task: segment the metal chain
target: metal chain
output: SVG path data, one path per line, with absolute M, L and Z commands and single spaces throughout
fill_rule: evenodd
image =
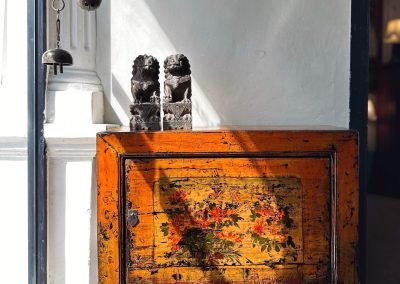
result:
M 57 36 L 57 48 L 61 47 L 60 46 L 60 20 L 59 16 L 60 14 L 58 10 L 57 12 L 56 28 Z
M 53 0 L 52 3 L 52 7 L 57 13 L 56 25 L 57 39 L 57 48 L 61 47 L 60 46 L 60 25 L 60 12 L 65 8 L 65 4 L 64 0 L 57 0 Z M 56 8 L 56 1 L 57 1 L 57 5 L 58 4 Z

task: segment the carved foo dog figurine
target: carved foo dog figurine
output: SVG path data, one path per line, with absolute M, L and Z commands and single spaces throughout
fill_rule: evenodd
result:
M 189 102 L 192 95 L 191 84 L 191 73 L 189 61 L 185 55 L 181 54 L 177 54 L 175 55 L 171 55 L 166 58 L 164 62 L 165 76 L 164 89 L 165 95 L 164 100 L 167 102 Z
M 131 83 L 131 89 L 133 98 L 133 102 L 130 106 L 130 111 L 132 115 L 130 121 L 130 126 L 131 130 L 161 130 L 160 103 L 160 85 L 158 80 L 159 78 L 159 63 L 155 57 L 148 55 L 139 55 L 134 61 Z
M 159 70 L 160 66 L 159 63 L 155 57 L 148 55 L 139 55 L 134 61 L 131 83 L 131 90 L 133 97 L 133 101 L 135 104 L 142 103 L 159 103 L 160 99 L 160 85 L 158 80 L 159 78 Z
M 164 119 L 163 124 L 164 130 L 191 129 L 192 127 L 192 107 L 191 98 L 192 94 L 191 81 L 191 72 L 188 58 L 182 54 L 175 54 L 167 57 L 164 62 L 165 73 L 164 92 L 164 105 L 163 103 Z

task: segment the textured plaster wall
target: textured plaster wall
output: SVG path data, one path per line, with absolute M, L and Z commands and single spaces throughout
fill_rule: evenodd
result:
M 348 127 L 349 117 L 350 37 L 350 2 L 346 0 L 289 0 L 285 1 L 263 0 L 201 0 L 171 0 L 167 1 L 151 0 L 114 0 L 104 2 L 98 11 L 98 40 L 97 69 L 105 89 L 106 103 L 105 122 L 127 124 L 129 114 L 131 65 L 136 55 L 145 53 L 154 55 L 162 62 L 167 55 L 177 52 L 186 54 L 191 61 L 194 87 L 194 126 L 208 126 L 222 124 L 237 124 L 244 125 L 259 124 L 285 125 L 292 124 L 331 125 Z M 162 70 L 160 76 L 162 81 L 164 75 Z

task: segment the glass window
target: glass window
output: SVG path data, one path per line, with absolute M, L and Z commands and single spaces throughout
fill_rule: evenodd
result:
M 1 187 L 0 216 L 2 216 L 2 232 L 0 236 L 0 250 L 2 254 L 0 261 L 0 283 L 25 283 L 28 278 L 28 213 L 27 158 L 26 144 L 27 138 L 27 36 L 27 1 L 4 0 L 0 2 L 0 119 L 0 173 Z

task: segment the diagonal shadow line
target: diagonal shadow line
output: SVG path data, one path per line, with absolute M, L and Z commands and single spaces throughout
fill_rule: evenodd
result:
M 161 1 L 151 0 L 145 3 L 149 8 L 159 23 L 160 27 L 174 46 L 176 46 L 191 58 L 191 62 L 195 62 L 198 70 L 207 70 L 207 72 L 201 72 L 193 75 L 198 81 L 199 86 L 209 86 L 213 84 L 210 78 L 217 78 L 222 81 L 217 84 L 220 85 L 231 86 L 236 84 L 230 74 L 235 71 L 239 72 L 243 72 L 243 80 L 246 80 L 246 71 L 242 70 L 244 66 L 234 65 L 233 70 L 225 69 L 222 74 L 215 67 L 214 63 L 204 58 L 204 53 L 207 52 L 218 54 L 219 50 L 218 43 L 215 48 L 211 45 L 207 45 L 208 51 L 204 49 L 205 45 L 196 41 L 195 33 L 200 35 L 207 23 L 204 19 L 196 19 L 196 14 L 204 12 L 207 5 L 213 5 L 208 2 L 181 1 L 177 0 L 159 2 Z M 216 110 L 221 119 L 222 124 L 228 121 L 240 124 L 240 120 L 238 120 L 237 111 L 231 111 L 242 108 L 248 97 L 256 94 L 247 94 L 245 89 L 242 91 L 247 95 L 233 101 L 232 99 L 228 102 L 231 104 L 230 109 L 226 109 L 226 101 L 218 98 L 219 95 L 226 95 L 218 93 L 214 90 L 210 91 L 209 95 L 217 95 L 215 99 L 209 98 L 210 105 Z M 247 30 L 252 31 L 254 26 L 259 25 L 258 19 L 263 16 L 263 2 L 257 2 L 253 1 L 251 6 L 246 2 L 238 3 L 236 0 L 235 5 L 241 5 L 232 17 L 240 21 L 244 9 L 250 7 L 254 16 L 249 19 Z M 278 32 L 284 33 L 288 27 L 288 23 L 284 21 L 285 17 L 280 17 L 279 29 L 272 30 L 266 25 L 266 34 L 271 34 L 269 39 L 267 45 L 275 45 L 274 39 Z M 185 41 L 189 36 L 185 33 L 187 27 L 180 22 L 188 19 L 184 15 L 190 15 L 193 19 L 190 23 L 194 36 L 194 40 L 190 42 Z M 224 43 L 224 37 L 228 42 L 230 37 L 226 37 L 221 31 L 221 27 L 213 29 L 213 34 L 207 35 L 220 43 Z M 296 11 L 296 5 L 286 5 L 283 14 L 288 15 Z M 251 43 L 254 36 L 251 32 L 241 34 L 244 42 Z M 212 14 L 208 15 L 208 21 L 212 21 L 212 19 L 218 19 L 218 16 L 221 11 L 211 11 Z M 236 47 L 233 46 L 231 50 L 231 56 L 239 56 L 240 52 L 237 54 Z M 172 15 L 179 9 L 179 16 Z M 241 54 L 242 57 L 247 55 Z
M 129 105 L 131 104 L 131 100 L 122 87 L 120 83 L 113 73 L 112 75 L 112 93 L 114 97 L 120 106 L 123 110 L 125 115 L 130 118 Z
M 164 182 L 170 183 L 168 182 L 174 183 L 174 180 L 169 177 L 166 171 L 158 166 L 156 159 L 149 158 L 141 159 L 134 159 L 141 164 L 144 162 L 145 166 L 140 166 L 139 169 L 136 169 L 136 173 L 141 176 L 141 179 L 152 189 L 154 184 L 159 178 L 163 178 Z M 211 281 L 218 281 L 212 283 L 231 283 L 225 277 L 222 270 L 216 265 L 211 263 L 207 266 L 210 272 L 208 278 Z M 142 145 L 147 149 L 149 153 L 153 153 L 153 146 L 147 142 L 156 141 L 153 137 L 150 141 L 148 136 L 156 136 L 155 134 L 147 135 L 144 131 L 143 133 L 138 133 L 135 138 L 135 143 Z M 192 223 L 196 222 L 190 214 L 186 214 L 186 222 Z M 206 259 L 204 255 L 200 255 L 196 260 L 200 263 L 205 263 Z M 133 209 L 132 206 L 134 203 L 129 202 L 124 204 L 125 210 Z M 126 237 L 129 243 L 132 243 L 131 235 L 128 229 Z M 124 139 L 124 142 L 121 138 L 119 147 L 125 148 L 124 144 L 129 142 Z M 242 140 L 238 137 L 234 136 L 235 143 L 242 144 Z M 130 248 L 127 252 L 127 259 L 129 263 L 131 262 Z M 133 169 L 128 169 L 125 178 L 129 180 L 129 172 Z M 129 194 L 125 197 L 129 200 L 134 200 L 134 197 L 130 197 Z M 173 194 L 177 193 L 177 188 L 172 188 Z M 263 176 L 259 168 L 258 174 Z M 132 194 L 133 190 L 131 189 L 127 191 Z M 251 159 L 250 164 L 255 162 Z M 164 197 L 158 197 L 162 199 Z M 127 272 L 129 273 L 129 267 Z M 239 140 L 235 140 L 239 138 Z
M 224 40 L 231 40 L 224 35 L 229 32 L 229 25 L 225 28 L 224 33 L 220 31 L 226 23 L 222 22 L 211 31 L 209 22 L 215 24 L 214 18 L 228 13 L 217 9 L 216 13 L 210 9 L 210 14 L 206 15 L 207 19 L 196 17 L 196 13 L 204 16 L 207 7 L 214 5 L 206 1 L 181 1 L 177 0 L 165 1 L 150 0 L 145 2 L 159 23 L 160 28 L 174 46 L 179 47 L 180 51 L 187 54 L 195 64 L 200 72 L 194 75 L 201 87 L 208 87 L 207 95 L 210 99 L 210 103 L 220 116 L 223 124 L 228 121 L 234 124 L 249 124 L 251 118 L 257 119 L 256 113 L 268 118 L 268 114 L 258 105 L 246 99 L 250 96 L 258 97 L 257 101 L 264 103 L 266 109 L 272 108 L 266 99 L 260 99 L 257 93 L 248 93 L 247 88 L 250 84 L 254 84 L 251 88 L 252 92 L 264 91 L 261 86 L 265 85 L 261 77 L 254 74 L 250 77 L 247 73 L 249 67 L 246 63 L 244 67 L 234 60 L 224 71 L 214 62 L 210 62 L 213 55 L 218 54 L 219 45 L 224 44 Z M 308 77 L 307 72 L 286 74 L 282 73 L 280 64 L 299 66 L 305 65 L 301 51 L 297 48 L 290 48 L 287 54 L 282 55 L 280 59 L 271 61 L 273 65 L 267 68 L 276 70 L 268 76 L 271 83 L 277 85 L 282 92 L 289 92 L 285 86 L 292 86 L 303 89 L 304 82 Z M 294 1 L 290 5 L 274 6 L 281 15 L 273 18 L 275 22 L 265 26 L 265 35 L 269 37 L 262 43 L 267 50 L 276 50 L 282 48 L 278 39 L 280 34 L 290 34 L 300 30 L 293 28 L 293 21 L 288 20 L 294 17 L 299 9 L 304 9 L 304 2 Z M 254 37 L 260 36 L 251 32 L 259 24 L 259 20 L 263 15 L 263 11 L 270 6 L 264 6 L 265 1 L 252 1 L 250 6 L 247 2 L 238 3 L 236 0 L 235 5 L 242 5 L 232 16 L 239 21 L 243 21 L 242 13 L 254 13 L 253 17 L 250 17 L 248 26 L 240 29 L 242 41 L 247 43 L 244 51 L 249 52 L 248 47 L 255 43 Z M 304 96 L 304 100 L 299 104 L 292 104 L 293 111 L 292 118 L 305 112 L 302 106 L 315 104 L 315 96 Z M 249 54 L 240 53 L 240 47 L 233 46 L 229 52 L 231 57 L 249 57 Z M 248 114 L 249 118 L 236 114 L 247 105 L 257 110 Z M 234 73 L 234 72 L 243 72 L 242 83 L 238 84 Z M 321 48 L 316 51 L 315 58 L 321 58 L 325 50 Z M 226 104 L 227 96 L 223 93 L 232 91 L 233 95 Z M 299 31 L 309 34 L 310 27 L 306 26 Z M 206 33 L 206 37 L 201 37 L 202 41 L 198 41 L 196 34 Z M 275 124 L 285 124 L 288 119 L 284 118 Z M 275 79 L 281 81 L 284 77 L 285 82 L 281 84 L 277 83 Z M 333 72 L 329 77 L 329 81 L 334 81 Z M 215 78 L 219 79 L 220 83 L 214 84 Z M 190 29 L 186 27 L 183 22 L 189 23 Z M 186 41 L 192 35 L 193 40 Z M 262 49 L 258 51 L 267 54 Z M 218 44 L 207 42 L 220 42 Z M 239 97 L 242 92 L 244 97 Z M 316 37 L 312 37 L 313 43 Z M 310 62 L 310 66 L 316 62 Z M 334 90 L 334 86 L 328 88 Z M 187 34 L 189 29 L 191 34 Z M 207 57 L 203 56 L 207 52 Z M 328 80 L 328 76 L 324 80 Z M 225 90 L 221 86 L 225 86 Z

